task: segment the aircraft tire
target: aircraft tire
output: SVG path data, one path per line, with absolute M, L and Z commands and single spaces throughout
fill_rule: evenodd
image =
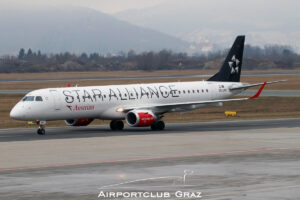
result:
M 156 125 L 157 124 L 152 124 L 151 126 L 151 130 L 156 131 L 157 130 Z
M 119 130 L 123 130 L 124 126 L 124 125 L 123 121 L 119 120 L 112 120 L 110 124 L 110 129 L 114 131 Z
M 159 121 L 151 125 L 151 130 L 155 131 L 160 130 L 164 130 L 165 126 L 165 123 L 163 121 Z
M 40 128 L 37 130 L 37 134 L 40 135 L 45 135 L 45 129 Z

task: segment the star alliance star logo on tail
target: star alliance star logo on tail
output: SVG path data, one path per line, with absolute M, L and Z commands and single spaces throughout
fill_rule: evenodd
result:
M 238 73 L 239 71 L 239 66 L 238 66 L 240 62 L 236 57 L 234 54 L 231 60 L 231 61 L 228 62 L 231 72 L 231 74 Z

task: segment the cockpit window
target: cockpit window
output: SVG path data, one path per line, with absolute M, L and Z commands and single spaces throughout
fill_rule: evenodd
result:
M 43 101 L 42 97 L 40 96 L 36 96 L 35 100 L 38 101 Z
M 34 101 L 34 96 L 26 96 L 21 100 L 24 101 Z

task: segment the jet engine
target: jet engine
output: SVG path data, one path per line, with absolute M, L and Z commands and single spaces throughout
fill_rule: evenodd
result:
M 80 119 L 71 119 L 65 120 L 65 123 L 70 126 L 86 126 L 90 124 L 94 119 L 88 118 L 82 118 Z
M 125 118 L 128 125 L 134 127 L 142 127 L 151 126 L 155 121 L 157 117 L 150 111 L 141 111 L 137 110 L 135 111 L 131 111 L 126 114 Z

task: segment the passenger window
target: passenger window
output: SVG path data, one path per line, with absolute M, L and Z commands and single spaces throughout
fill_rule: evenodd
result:
M 206 89 L 206 92 L 208 92 L 208 89 Z
M 195 90 L 192 90 L 193 93 L 195 93 Z
M 43 101 L 42 97 L 40 96 L 36 96 L 35 101 Z
M 202 88 L 202 93 L 204 93 L 204 90 Z

